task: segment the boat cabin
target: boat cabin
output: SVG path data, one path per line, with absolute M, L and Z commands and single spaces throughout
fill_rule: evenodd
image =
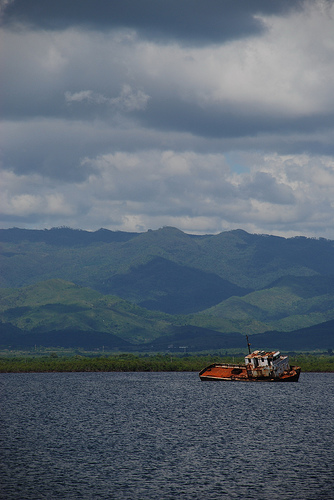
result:
M 276 378 L 280 377 L 284 371 L 288 371 L 290 368 L 288 356 L 282 356 L 279 351 L 272 351 L 268 352 L 264 351 L 255 351 L 245 356 L 245 362 L 248 375 L 253 378 L 273 377 Z

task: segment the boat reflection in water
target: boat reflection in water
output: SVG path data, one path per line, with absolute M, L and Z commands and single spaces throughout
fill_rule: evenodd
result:
M 278 351 L 258 351 L 250 352 L 250 344 L 248 343 L 249 354 L 245 358 L 245 364 L 234 364 L 214 363 L 203 369 L 199 374 L 201 381 L 250 381 L 255 382 L 259 381 L 276 382 L 297 382 L 300 374 L 301 368 L 297 366 L 290 366 L 288 356 L 284 356 Z

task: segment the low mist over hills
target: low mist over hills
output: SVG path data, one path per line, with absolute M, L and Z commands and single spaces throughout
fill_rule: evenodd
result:
M 141 233 L 114 232 L 102 229 L 95 232 L 58 228 L 47 230 L 26 230 L 14 228 L 0 231 L 0 345 L 5 346 L 31 343 L 41 345 L 108 345 L 121 349 L 143 346 L 148 350 L 155 348 L 167 349 L 185 342 L 198 350 L 238 346 L 244 342 L 244 334 L 255 335 L 262 344 L 255 347 L 271 347 L 277 338 L 277 348 L 309 349 L 333 347 L 332 321 L 334 317 L 334 241 L 299 237 L 288 239 L 265 235 L 252 235 L 240 230 L 205 236 L 188 235 L 175 228 L 166 227 L 158 230 Z

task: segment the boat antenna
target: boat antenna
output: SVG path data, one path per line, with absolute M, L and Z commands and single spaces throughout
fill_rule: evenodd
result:
M 250 344 L 251 345 L 249 342 L 248 335 L 246 335 L 247 342 L 249 354 L 251 354 Z

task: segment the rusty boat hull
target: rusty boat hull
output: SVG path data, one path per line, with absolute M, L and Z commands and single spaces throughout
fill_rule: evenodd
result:
M 279 376 L 247 370 L 246 365 L 234 364 L 226 364 L 214 363 L 201 370 L 199 376 L 202 381 L 232 381 L 255 382 L 298 382 L 301 368 L 296 366 L 292 366 L 287 370 L 285 371 Z

